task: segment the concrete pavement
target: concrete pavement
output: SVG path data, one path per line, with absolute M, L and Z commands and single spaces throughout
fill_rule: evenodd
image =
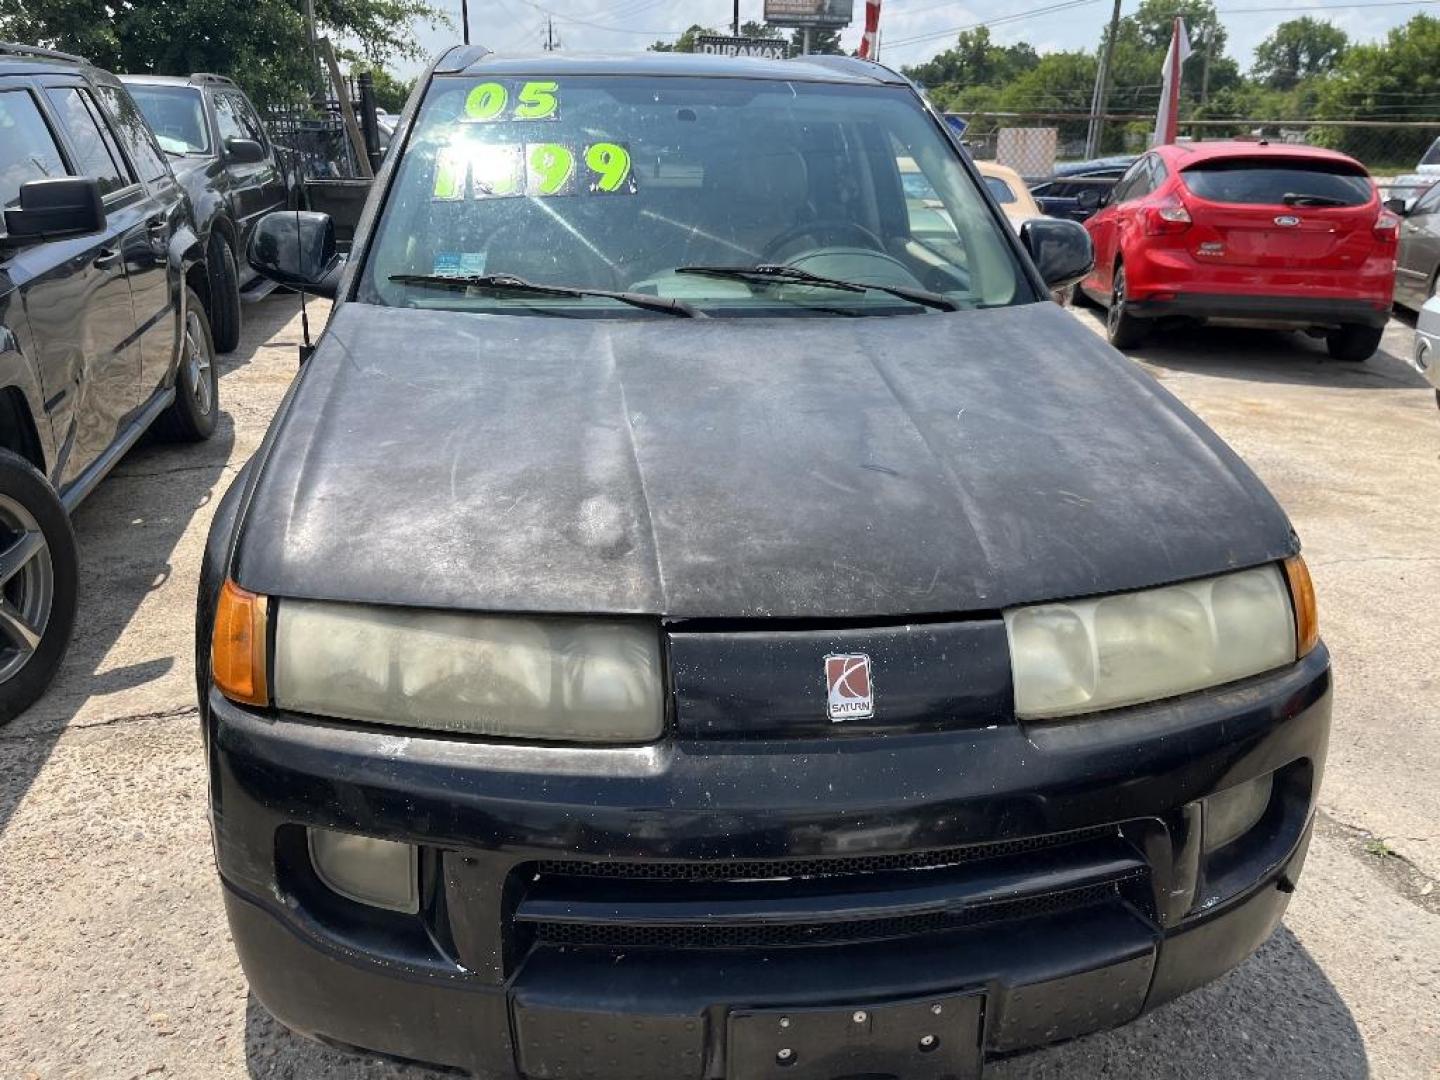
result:
M 1440 417 L 1431 392 L 1396 358 L 1409 349 L 1410 329 L 1392 322 L 1384 354 L 1365 365 L 1336 364 L 1299 336 L 1227 331 L 1155 339 L 1136 358 L 1236 446 L 1282 499 L 1301 534 L 1320 594 L 1322 624 L 1337 670 L 1335 730 L 1310 860 L 1283 929 L 1234 974 L 1128 1027 L 1005 1063 L 991 1073 L 1006 1080 L 1050 1078 L 1433 1078 L 1440 1075 L 1440 696 L 1436 673 L 1440 647 L 1440 508 L 1434 495 L 1440 466 Z M 222 365 L 222 425 L 205 447 L 140 446 L 75 517 L 82 551 L 82 600 L 77 638 L 56 686 L 0 738 L 0 1077 L 429 1078 L 433 1074 L 331 1051 L 286 1033 L 249 997 L 228 939 L 209 847 L 204 769 L 193 703 L 193 601 L 200 554 L 215 502 L 257 445 L 294 372 L 299 323 L 294 296 L 275 296 L 246 309 L 246 339 Z

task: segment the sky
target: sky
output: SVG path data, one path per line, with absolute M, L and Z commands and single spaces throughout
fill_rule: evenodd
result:
M 733 12 L 731 0 L 470 0 L 471 40 L 502 52 L 535 50 L 541 47 L 548 12 L 563 48 L 579 51 L 640 51 L 657 39 L 672 40 L 691 24 L 728 27 Z M 882 61 L 895 67 L 918 63 L 950 46 L 960 30 L 995 19 L 991 38 L 1001 43 L 1028 42 L 1040 52 L 1096 47 L 1113 5 L 1107 0 L 884 0 L 882 8 Z M 1228 51 L 1248 69 L 1254 49 L 1281 22 L 1309 12 L 1344 29 L 1356 41 L 1376 40 L 1420 11 L 1440 15 L 1440 0 L 1403 4 L 1388 0 L 1361 0 L 1343 5 L 1331 0 L 1215 0 L 1229 34 Z M 453 14 L 455 29 L 417 27 L 417 36 L 428 55 L 460 40 L 460 0 L 432 0 L 438 7 Z M 841 34 L 846 50 L 858 47 L 865 0 L 854 0 L 856 22 Z M 763 0 L 741 0 L 741 21 L 762 19 Z M 1134 12 L 1141 0 L 1122 0 L 1122 15 Z M 418 66 L 398 65 L 406 76 L 416 73 Z M 1037 9 L 1061 8 L 1034 14 Z

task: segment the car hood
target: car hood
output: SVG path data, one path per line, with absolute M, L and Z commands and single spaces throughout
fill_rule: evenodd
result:
M 353 302 L 341 305 L 266 440 L 231 569 L 240 585 L 265 594 L 460 609 L 526 612 L 652 613 L 670 617 L 858 618 L 994 610 L 1021 603 L 1146 586 L 1262 563 L 1292 553 L 1296 542 L 1283 512 L 1243 462 L 1163 388 L 1051 303 L 960 313 L 858 318 L 584 320 L 382 308 Z

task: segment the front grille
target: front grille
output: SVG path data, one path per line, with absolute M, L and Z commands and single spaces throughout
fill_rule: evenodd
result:
M 956 911 L 854 921 L 743 925 L 646 926 L 602 923 L 538 922 L 533 925 L 536 941 L 554 945 L 613 948 L 730 949 L 789 947 L 858 942 L 924 935 L 1003 921 L 1076 910 L 1118 900 L 1146 878 L 1143 872 L 1110 881 L 1013 900 L 979 904 Z
M 656 881 L 753 881 L 844 876 L 894 871 L 943 869 L 981 860 L 1011 856 L 1118 835 L 1116 825 L 1106 825 L 1081 830 L 935 850 L 878 855 L 762 860 L 655 861 L 651 862 L 546 860 L 529 866 L 537 874 Z

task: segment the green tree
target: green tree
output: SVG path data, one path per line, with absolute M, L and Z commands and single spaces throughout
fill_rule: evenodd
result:
M 414 84 L 414 80 L 404 81 L 399 80 L 383 69 L 376 68 L 371 70 L 377 105 L 383 110 L 395 114 L 402 112 Z
M 239 5 L 228 0 L 126 0 L 112 5 L 101 0 L 0 0 L 0 38 L 28 41 L 79 53 L 102 67 L 121 72 L 176 74 L 206 71 L 232 76 L 262 105 L 298 95 L 311 87 L 315 74 L 308 55 L 307 36 L 299 0 L 250 0 Z M 315 0 L 318 29 L 333 40 L 359 42 L 359 50 L 339 49 L 343 57 L 379 66 L 389 59 L 421 57 L 411 26 L 417 19 L 435 25 L 450 21 L 427 0 Z
M 1275 89 L 1290 89 L 1306 78 L 1328 74 L 1343 57 L 1349 45 L 1348 35 L 1338 27 L 1309 16 L 1282 22 L 1272 34 L 1256 48 L 1252 76 Z
M 810 54 L 844 54 L 840 41 L 840 34 L 838 30 L 818 29 L 811 29 Z M 803 52 L 804 38 L 804 29 L 794 29 L 791 39 L 791 50 L 794 55 L 799 55 Z
M 783 37 L 780 29 L 767 23 L 752 21 L 748 21 L 741 24 L 740 36 L 747 38 L 773 39 Z
M 989 28 L 981 27 L 959 34 L 955 45 L 925 63 L 903 69 L 905 74 L 928 88 L 937 89 L 943 87 L 960 88 L 979 85 L 1004 85 L 1037 66 L 1041 60 L 1033 47 L 1025 43 L 1003 46 L 992 43 Z
M 1418 14 L 1402 26 L 1391 30 L 1384 42 L 1351 46 L 1327 78 L 1317 81 L 1315 115 L 1319 119 L 1382 121 L 1431 118 L 1434 112 L 1433 102 L 1440 99 L 1440 72 L 1434 60 L 1440 53 L 1440 19 Z M 1436 133 L 1434 129 L 1378 126 L 1365 128 L 1323 128 L 1311 132 L 1315 141 L 1349 152 L 1373 168 L 1412 167 Z
M 648 47 L 648 51 L 665 52 L 693 52 L 695 47 L 695 39 L 702 36 L 723 36 L 720 31 L 697 24 L 692 24 L 672 44 L 658 40 Z

